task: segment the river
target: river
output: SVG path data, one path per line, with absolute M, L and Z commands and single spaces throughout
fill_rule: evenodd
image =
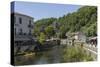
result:
M 23 56 L 19 56 L 15 57 L 15 65 L 22 65 L 35 64 L 44 64 L 57 63 L 61 63 L 62 62 L 62 58 L 63 52 L 62 53 L 63 49 L 63 46 L 56 46 L 52 47 L 52 48 L 47 50 L 47 51 L 38 52 L 34 54 L 26 56 L 21 55 Z
M 60 63 L 69 62 L 73 62 L 88 61 L 93 61 L 93 59 L 90 55 L 86 53 L 86 49 L 85 51 L 82 47 L 76 46 L 72 46 L 68 45 L 70 46 L 66 45 L 55 45 L 57 46 L 53 46 L 53 47 L 48 49 L 44 51 L 41 51 L 28 54 L 25 55 L 15 56 L 15 65 L 28 65 L 43 64 Z

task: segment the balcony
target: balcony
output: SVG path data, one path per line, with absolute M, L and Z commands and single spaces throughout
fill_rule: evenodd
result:
M 29 28 L 33 28 L 33 25 L 29 24 L 28 26 Z
M 13 25 L 18 26 L 20 25 L 15 23 L 15 24 Z

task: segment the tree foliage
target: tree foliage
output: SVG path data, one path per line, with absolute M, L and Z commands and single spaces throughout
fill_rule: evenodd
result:
M 45 44 L 44 43 L 46 39 L 46 35 L 42 32 L 41 32 L 39 37 L 38 38 L 38 39 L 41 44 Z
M 68 14 L 63 16 L 64 17 L 59 17 L 61 18 L 57 19 L 57 22 L 60 22 L 61 24 L 60 28 L 64 28 L 60 30 L 63 31 L 60 33 L 67 32 L 75 32 L 79 31 L 83 32 L 88 36 L 96 36 L 97 34 L 97 7 L 93 6 L 85 6 L 83 7 L 82 7 L 75 12 L 71 13 Z M 65 36 L 65 33 L 62 35 Z
M 84 32 L 87 36 L 91 37 L 89 36 L 96 36 L 97 34 L 97 7 L 95 6 L 84 6 L 80 8 L 75 12 L 66 14 L 64 16 L 57 18 L 47 18 L 36 21 L 34 27 L 35 25 L 35 30 L 34 30 L 37 35 L 39 35 L 40 32 L 42 32 L 46 33 L 46 35 L 51 35 L 51 37 L 54 32 L 52 27 L 49 26 L 52 26 L 54 22 L 56 22 L 60 24 L 57 28 L 60 33 L 61 38 L 62 37 L 65 37 L 65 34 L 68 32 L 75 32 L 79 31 Z M 42 28 L 42 31 L 41 30 Z
M 45 28 L 46 35 L 49 36 L 53 36 L 55 33 L 54 28 L 51 26 L 49 26 Z

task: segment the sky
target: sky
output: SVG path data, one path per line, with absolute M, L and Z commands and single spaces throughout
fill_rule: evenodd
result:
M 14 7 L 14 11 L 18 13 L 20 13 L 33 17 L 35 21 L 40 19 L 45 18 L 56 17 L 54 18 L 62 17 L 62 16 L 67 14 L 70 13 L 77 11 L 80 7 L 83 7 L 81 5 L 77 5 L 65 4 L 58 4 L 44 3 L 28 2 L 16 1 L 15 1 Z

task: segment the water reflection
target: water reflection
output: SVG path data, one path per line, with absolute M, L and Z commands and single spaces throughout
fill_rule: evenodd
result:
M 73 62 L 88 61 L 93 61 L 93 58 L 89 55 L 85 52 L 87 51 L 83 51 L 85 50 L 79 46 L 72 46 L 68 45 L 70 46 L 66 45 L 60 45 L 58 46 L 58 45 L 51 48 L 49 48 L 49 49 L 45 51 L 41 51 L 32 53 L 27 53 L 29 54 L 19 56 L 15 56 L 15 65 L 23 65 L 38 64 L 45 64 L 58 63 L 69 62 Z
M 62 60 L 62 52 L 63 50 L 62 46 L 56 46 L 52 47 L 53 48 L 46 50 L 48 51 L 45 51 L 34 53 L 30 55 L 25 55 L 27 56 L 23 55 L 25 56 L 19 56 L 15 57 L 15 61 L 16 65 L 20 65 L 31 64 L 41 64 L 54 63 L 60 63 Z

